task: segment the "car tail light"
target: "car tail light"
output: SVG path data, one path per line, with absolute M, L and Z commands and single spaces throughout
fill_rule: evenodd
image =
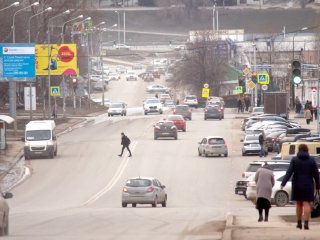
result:
M 123 192 L 128 192 L 128 190 L 125 186 L 123 189 Z
M 206 112 L 208 112 L 208 109 L 206 108 L 203 110 Z
M 245 173 L 242 173 L 242 178 L 245 178 Z
M 148 192 L 154 192 L 154 188 L 151 186 L 150 188 L 149 186 Z
M 221 109 L 218 109 L 218 112 L 221 112 Z
M 249 146 L 251 144 L 248 143 L 244 143 L 244 146 Z
M 172 126 L 171 129 L 176 129 L 176 126 Z

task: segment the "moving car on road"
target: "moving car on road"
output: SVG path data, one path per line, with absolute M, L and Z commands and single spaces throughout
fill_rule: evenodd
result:
M 218 119 L 220 120 L 224 118 L 224 113 L 223 109 L 221 109 L 219 105 L 207 105 L 204 109 L 204 120 L 211 119 L 209 118 Z
M 154 207 L 157 207 L 158 203 L 162 205 L 162 207 L 167 207 L 167 193 L 164 185 L 162 185 L 158 179 L 151 177 L 135 177 L 127 180 L 122 192 L 122 207 L 127 207 L 128 204 L 132 204 L 132 207 L 136 207 L 137 204 L 150 204 Z
M 168 115 L 166 120 L 173 121 L 176 126 L 178 130 L 181 130 L 185 132 L 186 130 L 186 122 L 182 115 Z
M 161 137 L 166 137 L 164 138 L 170 137 L 175 139 L 176 141 L 178 137 L 177 128 L 174 123 L 173 121 L 161 120 L 154 125 L 154 139 L 156 140 Z
M 127 72 L 126 76 L 126 80 L 128 81 L 133 80 L 133 81 L 137 81 L 138 77 L 136 73 L 134 72 L 130 72 L 132 71 L 128 72 Z
M 188 105 L 188 106 L 197 108 L 198 106 L 198 100 L 196 95 L 187 95 L 184 99 L 184 104 Z
M 176 105 L 173 111 L 174 114 L 182 115 L 185 118 L 183 119 L 187 119 L 191 120 L 192 118 L 192 113 L 191 108 L 187 105 Z
M 210 155 L 222 155 L 225 157 L 229 156 L 228 155 L 228 150 L 227 145 L 225 141 L 222 137 L 218 136 L 207 136 L 209 137 L 204 137 L 201 142 L 198 143 L 198 155 L 200 156 L 205 155 L 203 156 L 207 157 Z
M 150 99 L 146 99 L 143 104 L 144 112 L 145 116 L 146 115 L 149 113 L 157 113 L 162 114 L 163 112 L 163 108 L 162 104 L 159 99 L 155 98 L 148 98 Z
M 126 105 L 127 104 L 119 102 L 121 103 L 111 103 L 110 107 L 108 109 L 108 116 L 118 115 L 125 116 L 126 116 L 127 112 L 126 107 Z
M 169 93 L 170 91 L 171 90 L 167 87 L 157 84 L 153 84 L 153 85 L 148 86 L 146 89 L 147 92 L 152 93 Z

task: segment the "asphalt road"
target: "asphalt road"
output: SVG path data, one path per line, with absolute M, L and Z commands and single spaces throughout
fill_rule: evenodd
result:
M 157 115 L 144 115 L 134 111 L 126 117 L 115 117 L 99 116 L 91 125 L 80 128 L 59 137 L 58 156 L 53 159 L 38 159 L 26 161 L 31 173 L 28 179 L 13 190 L 14 197 L 8 201 L 11 208 L 10 221 L 10 239 L 62 239 L 105 239 L 129 240 L 136 239 L 176 240 L 193 239 L 221 239 L 226 215 L 230 213 L 252 212 L 252 216 L 257 217 L 253 205 L 242 197 L 234 195 L 234 185 L 249 162 L 257 157 L 241 157 L 240 138 L 242 134 L 239 129 L 240 121 L 232 114 L 226 114 L 224 120 L 216 120 L 204 121 L 201 109 L 193 110 L 193 120 L 187 122 L 187 132 L 179 132 L 178 140 L 153 140 L 153 124 L 163 116 Z M 126 179 L 135 176 L 155 176 L 167 187 L 168 197 L 168 208 L 153 208 L 148 205 L 140 205 L 136 208 L 121 208 L 121 191 Z M 146 95 L 143 81 L 129 82 L 123 80 L 111 82 L 107 97 L 121 99 L 134 109 L 140 109 L 142 100 Z M 197 143 L 205 135 L 220 135 L 226 139 L 229 150 L 229 157 L 197 157 Z M 123 130 L 131 139 L 132 158 L 116 156 L 120 153 L 120 134 Z

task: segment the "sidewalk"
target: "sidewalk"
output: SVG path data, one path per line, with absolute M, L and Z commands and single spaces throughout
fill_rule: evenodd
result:
M 320 217 L 311 219 L 309 225 L 311 230 L 301 230 L 296 228 L 295 206 L 286 209 L 289 215 L 284 215 L 281 208 L 273 207 L 270 211 L 269 222 L 258 222 L 258 213 L 256 209 L 254 209 L 254 205 L 252 205 L 252 209 L 248 210 L 246 214 L 227 215 L 226 227 L 223 233 L 222 240 L 288 240 L 315 240 L 320 238 Z M 289 120 L 299 123 L 302 128 L 310 128 L 312 133 L 317 133 L 317 120 L 315 120 L 308 125 L 307 126 L 305 118 L 297 118 L 294 112 L 291 110 Z M 249 117 L 251 113 L 240 113 L 235 117 L 239 119 Z M 232 113 L 237 114 L 236 110 L 232 111 Z

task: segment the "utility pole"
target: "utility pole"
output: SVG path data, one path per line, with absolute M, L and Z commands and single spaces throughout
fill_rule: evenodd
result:
M 256 73 L 256 45 L 257 44 L 253 43 L 254 57 L 254 66 L 253 68 Z M 256 108 L 258 104 L 257 104 L 258 88 L 258 80 L 255 87 L 255 100 L 254 98 L 255 103 L 254 105 Z

